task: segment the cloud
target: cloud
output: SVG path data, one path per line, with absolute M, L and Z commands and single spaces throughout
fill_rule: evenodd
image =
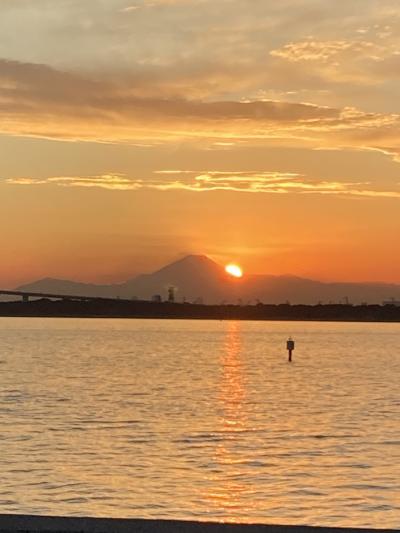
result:
M 90 188 L 94 187 L 112 190 L 135 190 L 143 187 L 143 180 L 134 180 L 120 174 L 104 174 L 106 175 L 92 176 L 67 176 L 51 177 L 44 179 L 36 179 L 25 177 L 10 178 L 5 180 L 5 183 L 24 186 L 29 185 L 56 185 L 64 187 L 81 187 Z
M 224 145 L 227 149 L 235 143 L 279 143 L 283 146 L 299 146 L 313 148 L 336 148 L 373 149 L 393 154 L 394 159 L 399 157 L 400 129 L 400 118 L 399 114 L 369 113 L 350 107 L 341 109 L 305 103 L 270 100 L 220 100 L 216 101 L 166 97 L 146 97 L 147 86 L 140 77 L 136 82 L 123 83 L 112 80 L 103 81 L 57 70 L 44 65 L 26 64 L 13 61 L 0 60 L 0 112 L 2 117 L 0 132 L 11 135 L 43 137 L 53 139 L 124 143 L 151 145 L 168 142 L 184 142 L 196 143 L 204 148 Z
M 134 88 L 138 82 L 146 87 L 147 95 L 156 97 L 205 98 L 211 100 L 252 99 L 257 92 L 308 91 L 309 101 L 337 106 L 356 105 L 363 96 L 355 94 L 354 85 L 368 86 L 371 92 L 364 99 L 382 107 L 381 85 L 393 92 L 384 104 L 396 109 L 395 87 L 390 84 L 400 76 L 396 56 L 400 44 L 398 6 L 391 0 L 369 0 L 353 2 L 328 2 L 324 0 L 252 0 L 250 10 L 248 0 L 109 0 L 105 2 L 86 2 L 71 0 L 1 0 L 0 35 L 0 56 L 17 59 L 24 63 L 45 64 L 58 69 L 94 75 L 98 80 L 123 79 Z M 321 96 L 322 89 L 330 94 Z
M 26 177 L 16 177 L 18 178 L 14 178 L 6 179 L 5 182 L 10 184 L 21 185 L 40 185 L 50 183 L 49 179 L 38 179 Z
M 200 136 L 200 132 L 192 131 L 192 124 L 212 122 L 206 130 L 219 132 L 224 124 L 235 122 L 239 125 L 248 122 L 259 123 L 322 120 L 338 116 L 338 110 L 306 104 L 289 104 L 271 101 L 265 102 L 224 101 L 210 102 L 173 98 L 146 98 L 146 87 L 139 78 L 135 84 L 125 85 L 94 81 L 74 74 L 62 72 L 43 65 L 25 64 L 13 61 L 0 60 L 0 109 L 3 119 L 1 127 L 3 132 L 25 135 L 29 133 L 54 137 L 59 136 L 105 140 L 115 138 L 121 140 L 125 138 L 134 139 L 140 131 L 156 134 L 158 128 L 181 137 Z M 111 133 L 105 136 L 103 126 Z M 75 137 L 71 130 L 77 132 Z
M 189 170 L 166 170 L 153 173 L 166 176 L 168 178 L 146 179 L 138 179 L 115 173 L 96 176 L 64 176 L 37 180 L 30 178 L 11 178 L 4 181 L 8 184 L 25 186 L 32 185 L 55 185 L 65 187 L 101 188 L 116 191 L 132 191 L 146 189 L 164 191 L 180 190 L 195 192 L 204 192 L 221 191 L 243 193 L 288 194 L 307 194 L 338 195 L 360 197 L 400 198 L 400 190 L 384 190 L 366 189 L 367 183 L 315 180 L 293 173 L 267 172 L 237 172 L 207 171 L 201 172 Z
M 121 13 L 127 13 L 135 11 L 141 8 L 141 6 L 137 5 L 133 5 L 125 7 L 120 10 Z
M 269 53 L 273 56 L 280 57 L 294 62 L 305 61 L 316 61 L 326 63 L 346 54 L 353 58 L 356 56 L 361 56 L 375 59 L 379 58 L 381 53 L 384 51 L 384 47 L 378 45 L 371 42 L 359 40 L 355 41 L 340 40 L 330 41 L 317 41 L 310 39 L 309 40 L 286 44 L 280 49 L 273 50 Z
M 282 47 L 270 51 L 270 56 L 286 62 L 288 75 L 296 75 L 298 68 L 307 65 L 307 74 L 311 80 L 319 79 L 319 83 L 332 88 L 350 83 L 357 85 L 379 89 L 383 85 L 398 78 L 400 61 L 399 50 L 400 43 L 397 39 L 385 38 L 379 38 L 376 34 L 370 36 L 371 40 L 354 39 L 334 40 L 317 40 L 311 38 L 301 41 L 287 43 Z M 391 33 L 386 34 L 389 38 Z

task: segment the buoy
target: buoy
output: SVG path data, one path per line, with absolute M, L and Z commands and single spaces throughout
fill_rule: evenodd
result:
M 295 347 L 295 343 L 291 336 L 289 338 L 286 344 L 288 352 L 288 362 L 292 362 L 292 351 L 293 351 Z

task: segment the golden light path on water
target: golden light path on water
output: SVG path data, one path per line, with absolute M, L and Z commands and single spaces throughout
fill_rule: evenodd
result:
M 244 376 L 241 349 L 240 326 L 238 322 L 230 322 L 227 327 L 226 336 L 220 359 L 221 369 L 221 377 L 218 394 L 219 405 L 221 412 L 221 432 L 225 438 L 215 448 L 215 461 L 220 467 L 219 471 L 222 475 L 212 475 L 209 479 L 214 487 L 205 495 L 209 500 L 213 510 L 223 511 L 225 517 L 224 521 L 233 522 L 240 522 L 251 516 L 249 505 L 243 506 L 243 501 L 249 501 L 247 497 L 251 496 L 251 488 L 241 480 L 241 474 L 236 465 L 243 463 L 238 452 L 236 434 L 248 431 L 248 420 L 245 403 L 246 397 L 246 384 Z M 243 517 L 238 519 L 239 514 Z
M 260 487 L 254 475 L 254 470 L 263 465 L 258 453 L 256 442 L 258 433 L 261 428 L 255 422 L 252 401 L 249 396 L 249 381 L 247 377 L 248 370 L 244 360 L 244 354 L 242 322 L 233 321 L 226 324 L 225 336 L 220 356 L 220 378 L 217 396 L 219 404 L 220 416 L 220 425 L 219 432 L 222 437 L 215 447 L 214 459 L 217 466 L 216 473 L 208 477 L 210 489 L 203 495 L 210 503 L 210 514 L 216 516 L 221 515 L 221 521 L 231 523 L 253 523 L 255 516 L 265 513 L 266 508 L 280 506 L 280 498 L 276 496 L 267 499 L 260 494 Z

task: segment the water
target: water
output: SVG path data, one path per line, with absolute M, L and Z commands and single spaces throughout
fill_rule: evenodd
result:
M 400 393 L 400 324 L 372 324 L 141 320 L 32 319 L 0 318 L 0 512 L 80 516 L 174 518 L 225 521 L 398 528 L 400 524 Z M 285 343 L 289 334 L 297 340 L 293 363 L 288 365 Z

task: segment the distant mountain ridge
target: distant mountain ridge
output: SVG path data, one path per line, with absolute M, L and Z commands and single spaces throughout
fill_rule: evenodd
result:
M 341 303 L 381 303 L 392 298 L 400 300 L 400 285 L 380 283 L 328 283 L 293 276 L 245 275 L 240 279 L 236 279 L 226 273 L 223 267 L 204 255 L 189 255 L 150 274 L 142 274 L 121 284 L 99 285 L 50 278 L 46 278 L 17 287 L 20 291 L 62 294 L 76 296 L 91 296 L 150 300 L 155 294 L 166 300 L 168 287 L 174 287 L 177 301 L 202 301 L 212 304 L 258 302 L 277 304 L 287 302 L 294 304 Z

